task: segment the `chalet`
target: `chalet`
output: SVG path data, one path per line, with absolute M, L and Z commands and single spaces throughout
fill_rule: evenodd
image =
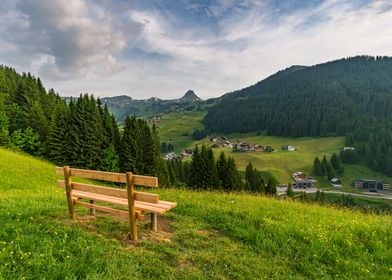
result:
M 275 151 L 273 147 L 269 146 L 266 146 L 265 149 L 266 152 L 274 152 Z
M 334 187 L 340 187 L 342 186 L 341 181 L 337 178 L 332 178 L 330 181 L 331 185 Z
M 350 151 L 354 152 L 355 150 L 355 148 L 353 147 L 345 147 L 344 146 L 343 151 Z
M 389 190 L 389 184 L 379 179 L 364 179 L 360 178 L 353 181 L 353 186 L 358 189 L 365 190 L 370 192 L 387 191 Z
M 164 156 L 165 161 L 166 160 L 173 160 L 179 158 L 179 157 L 176 153 L 172 152 L 169 153 Z
M 302 188 L 306 189 L 307 188 L 311 188 L 315 187 L 316 180 L 309 178 L 305 178 L 307 179 L 299 180 L 295 180 L 295 183 L 293 185 L 294 188 Z
M 285 145 L 287 146 L 283 146 L 282 149 L 282 150 L 286 150 L 292 152 L 296 150 L 296 148 L 295 147 L 290 145 Z
M 255 151 L 260 152 L 266 151 L 265 150 L 264 146 L 260 145 L 255 145 Z

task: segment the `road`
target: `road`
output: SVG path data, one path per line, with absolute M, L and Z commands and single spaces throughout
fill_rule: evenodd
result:
M 392 193 L 389 195 L 381 193 L 363 193 L 361 194 L 357 193 L 353 193 L 338 191 L 324 191 L 324 193 L 341 194 L 350 195 L 360 197 L 382 199 L 392 200 Z M 317 188 L 303 189 L 299 190 L 294 188 L 293 191 L 296 192 L 316 193 L 318 189 Z M 280 195 L 285 194 L 287 187 L 278 187 L 276 192 Z

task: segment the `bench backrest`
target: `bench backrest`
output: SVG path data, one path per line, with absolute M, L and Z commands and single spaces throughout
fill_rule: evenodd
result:
M 69 177 L 77 177 L 96 180 L 113 182 L 120 183 L 127 183 L 126 173 L 117 173 L 100 171 L 69 168 Z M 127 199 L 128 197 L 128 193 L 126 189 L 120 189 L 76 182 L 70 182 L 71 189 L 81 191 L 98 194 L 110 196 Z M 155 177 L 136 175 L 132 175 L 132 186 L 137 185 L 158 188 L 158 179 Z M 134 196 L 134 200 L 139 201 L 159 204 L 159 196 L 156 194 L 147 193 L 143 192 L 133 191 Z M 64 167 L 56 167 L 56 174 L 60 175 L 64 175 Z M 66 187 L 65 180 L 58 180 L 58 187 Z

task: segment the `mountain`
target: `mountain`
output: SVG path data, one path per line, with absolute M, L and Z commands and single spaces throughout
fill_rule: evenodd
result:
M 178 102 L 197 102 L 202 100 L 195 94 L 193 90 L 188 90 L 182 98 L 178 99 Z
M 184 95 L 184 96 L 178 99 L 168 100 L 164 100 L 154 97 L 148 99 L 144 99 L 138 100 L 125 95 L 119 96 L 110 97 L 106 97 L 101 99 L 102 103 L 107 105 L 109 109 L 115 116 L 118 121 L 123 121 L 127 115 L 133 115 L 141 117 L 150 117 L 158 114 L 162 114 L 177 110 L 193 110 L 197 108 L 197 106 L 204 102 L 198 97 L 193 90 L 188 90 Z
M 211 108 L 205 118 L 204 123 L 211 131 L 223 133 L 265 131 L 269 134 L 284 136 L 310 136 L 345 135 L 353 128 L 360 117 L 388 120 L 392 119 L 392 66 L 392 58 L 386 57 L 374 57 L 363 56 L 345 59 L 309 67 L 295 66 L 279 72 L 252 86 L 224 95 L 219 103 Z
M 384 172 L 387 176 L 392 174 L 392 57 L 382 57 L 359 56 L 334 61 L 309 67 L 292 67 L 279 72 L 252 86 L 224 95 L 208 112 L 203 122 L 209 131 L 220 133 L 235 133 L 261 132 L 271 135 L 296 137 L 309 136 L 330 136 L 339 135 L 346 136 L 346 144 L 355 147 L 355 152 L 353 156 L 345 157 L 347 161 L 364 164 L 376 171 Z

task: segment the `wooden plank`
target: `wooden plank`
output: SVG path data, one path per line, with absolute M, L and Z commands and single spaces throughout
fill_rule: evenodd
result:
M 88 193 L 90 192 L 76 191 L 77 190 L 73 191 L 73 196 L 85 199 L 98 201 L 101 202 L 105 202 L 123 206 L 128 206 L 128 201 L 129 200 L 120 198 L 112 197 L 98 194 Z
M 123 206 L 128 206 L 128 199 L 125 199 L 96 194 L 80 191 L 74 190 L 73 192 L 73 196 L 76 197 L 86 199 L 93 200 L 101 202 L 105 202 Z M 135 209 L 144 212 L 153 212 L 158 214 L 162 214 L 166 212 L 166 211 L 170 209 L 169 207 L 161 206 L 160 208 L 159 204 L 155 204 L 144 202 L 139 201 L 135 201 L 134 204 L 135 205 Z
M 127 199 L 127 191 L 123 189 L 119 189 L 113 188 L 94 185 L 74 182 L 73 184 L 72 182 L 72 189 L 82 191 L 111 196 L 121 198 Z M 143 192 L 138 192 L 134 191 L 135 200 L 144 202 L 153 203 L 157 204 L 159 201 L 159 196 L 156 194 L 147 193 Z M 58 180 L 57 183 L 59 187 L 65 187 L 65 184 L 63 180 Z
M 120 189 L 108 187 L 99 186 L 90 184 L 79 183 L 73 182 L 72 185 L 73 190 L 75 190 L 87 192 L 104 195 L 110 196 L 114 197 L 127 199 L 127 191 L 123 189 Z
M 75 214 L 74 207 L 72 190 L 71 183 L 70 167 L 69 166 L 65 166 L 63 169 L 64 179 L 66 191 L 67 201 L 70 218 L 73 220 L 75 219 Z
M 56 170 L 56 174 L 59 175 L 64 175 L 63 167 L 56 167 L 55 170 Z
M 72 168 L 71 171 L 71 176 L 72 176 L 91 179 L 98 180 L 114 182 L 121 183 L 126 183 L 126 179 L 125 174 L 121 173 L 117 173 L 98 171 L 92 170 L 76 169 Z
M 135 201 L 135 207 L 136 209 L 141 211 L 144 212 L 152 213 L 163 214 L 169 210 L 169 209 L 161 207 L 159 207 L 159 204 L 154 204 L 137 201 Z
M 135 241 L 138 239 L 137 232 L 136 217 L 135 210 L 134 189 L 133 178 L 132 173 L 128 172 L 126 174 L 127 189 L 128 201 L 129 216 L 130 232 L 130 238 Z
M 151 203 L 157 204 L 159 201 L 159 196 L 156 194 L 147 193 L 143 192 L 137 192 L 135 191 L 134 193 L 135 201 L 139 201 Z
M 166 201 L 160 200 L 159 199 L 159 204 L 165 204 L 171 206 L 173 208 L 177 206 L 177 203 L 173 202 Z
M 108 207 L 95 204 L 92 204 L 75 200 L 74 199 L 74 203 L 77 205 L 100 211 L 112 214 L 113 215 L 119 216 L 123 218 L 127 218 L 128 216 L 128 211 L 118 210 L 120 209 L 115 209 Z
M 156 177 L 145 176 L 137 175 L 133 175 L 133 184 L 136 185 L 154 187 L 158 187 L 158 178 Z

